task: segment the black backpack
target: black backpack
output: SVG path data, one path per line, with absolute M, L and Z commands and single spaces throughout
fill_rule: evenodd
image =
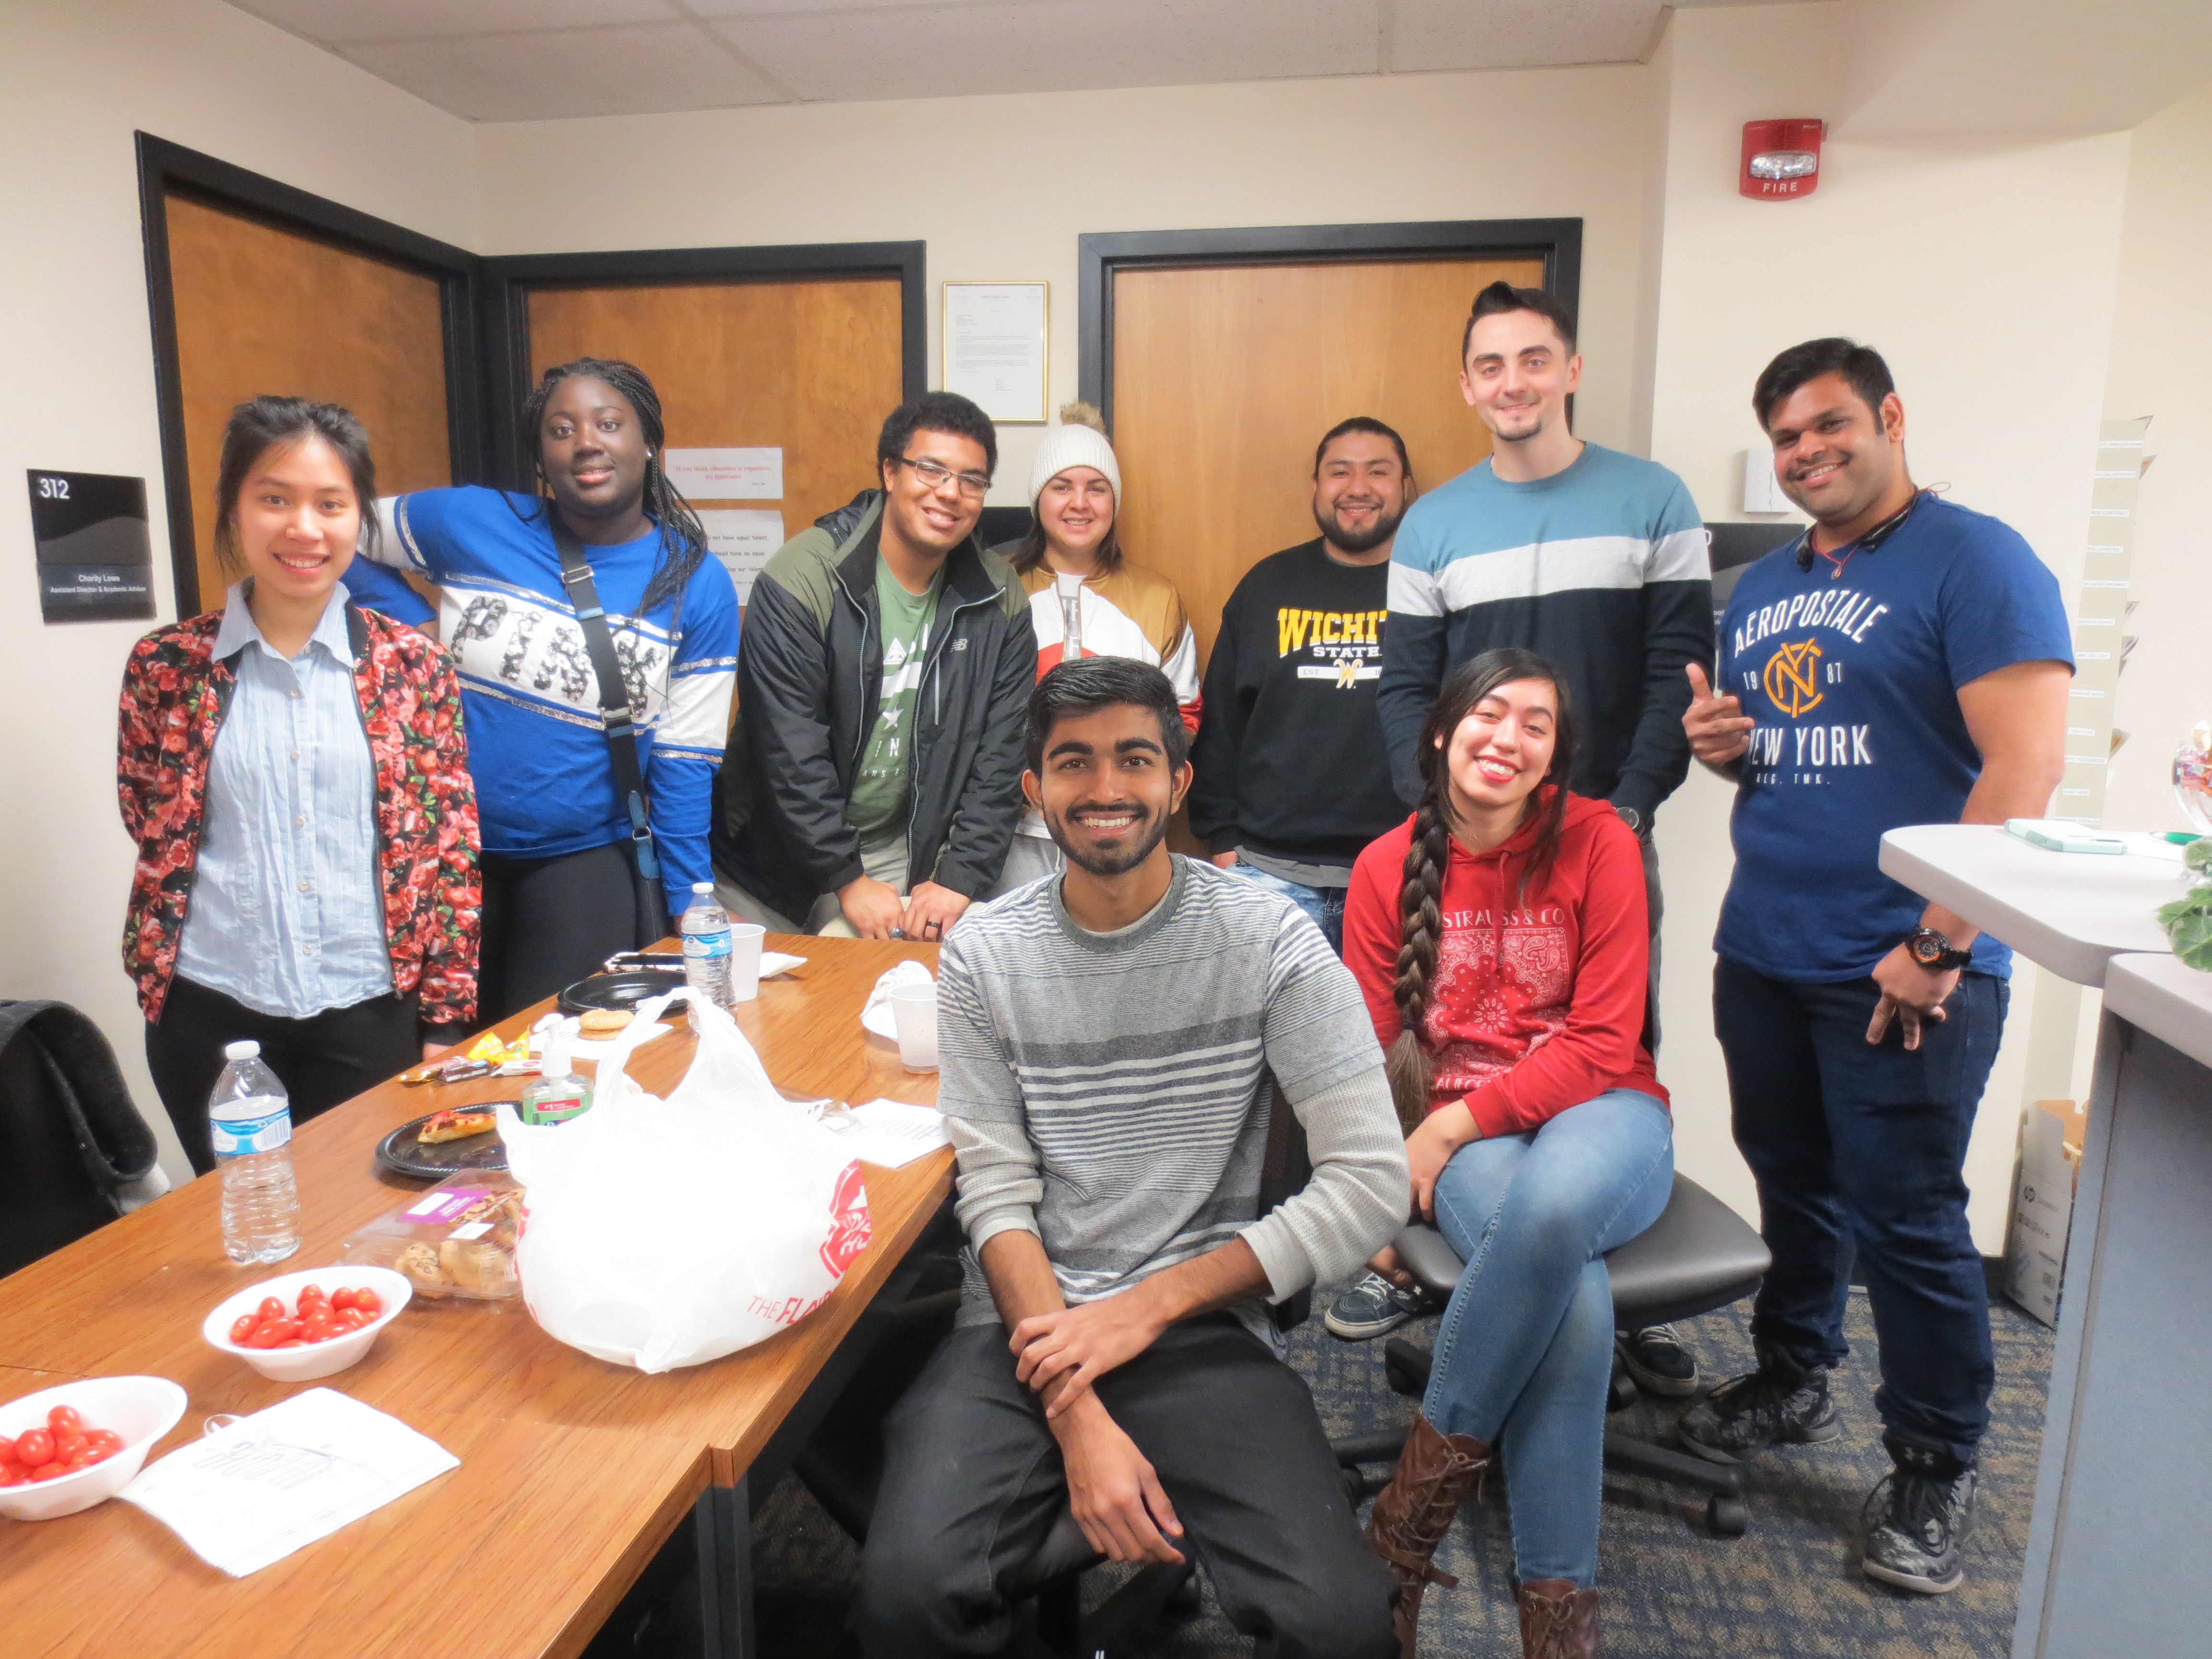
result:
M 134 1104 L 107 1040 L 85 1015 L 69 1005 L 50 1000 L 0 1000 L 0 1145 L 7 1148 L 4 1187 L 0 1187 L 0 1275 L 7 1274 L 74 1241 L 125 1212 L 124 1191 L 151 1175 L 156 1162 L 156 1139 Z

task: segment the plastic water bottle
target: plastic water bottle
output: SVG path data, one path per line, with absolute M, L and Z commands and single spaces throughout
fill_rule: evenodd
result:
M 269 1263 L 294 1255 L 301 1243 L 300 1204 L 289 1148 L 291 1127 L 287 1092 L 260 1056 L 259 1043 L 248 1040 L 230 1043 L 226 1049 L 227 1063 L 209 1099 L 210 1134 L 222 1180 L 222 1222 L 226 1254 L 235 1263 Z
M 729 915 L 715 900 L 711 881 L 693 884 L 694 898 L 679 921 L 686 981 L 695 999 L 710 1001 L 717 1007 L 727 1008 L 731 1004 L 730 961 L 732 944 Z M 690 1020 L 695 1031 L 699 1024 L 695 1012 Z

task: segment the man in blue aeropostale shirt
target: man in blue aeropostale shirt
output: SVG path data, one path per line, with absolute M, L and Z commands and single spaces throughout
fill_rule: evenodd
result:
M 1744 571 L 1723 621 L 1715 684 L 1690 667 L 1694 698 L 1683 722 L 1698 759 L 1740 784 L 1731 830 L 1737 860 L 1716 936 L 1715 1019 L 1729 1077 L 1735 1137 L 1758 1182 L 1764 1235 L 1775 1259 L 1754 1305 L 1758 1370 L 1719 1389 L 1682 1419 L 1684 1443 L 1717 1461 L 1840 1434 L 1827 1373 L 1847 1351 L 1841 1324 L 1854 1260 L 1863 1271 L 1881 1344 L 1878 1408 L 1894 1468 L 1872 1503 L 1863 1566 L 1870 1577 L 1923 1593 L 1955 1588 L 1974 1512 L 1975 1462 L 1993 1377 L 1984 1273 L 1967 1223 L 1962 1159 L 2005 1018 L 2009 952 L 1951 912 L 1921 900 L 1877 868 L 1880 837 L 1898 825 L 2041 816 L 2063 770 L 2064 710 L 2073 664 L 2068 623 L 2055 579 L 2015 531 L 1914 486 L 1905 463 L 1903 407 L 1881 356 L 1849 340 L 1826 337 L 1784 350 L 1759 378 L 1753 407 L 1771 439 L 1780 485 L 1815 521 L 1805 536 Z

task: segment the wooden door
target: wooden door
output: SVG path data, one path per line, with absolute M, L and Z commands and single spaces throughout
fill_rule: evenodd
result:
M 873 459 L 878 430 L 902 397 L 902 289 L 896 276 L 768 281 L 542 288 L 527 295 L 532 377 L 551 366 L 584 356 L 628 359 L 647 374 L 662 399 L 668 446 L 675 447 L 778 447 L 783 451 L 783 493 L 781 501 L 699 499 L 704 507 L 743 506 L 781 510 L 787 538 L 877 482 Z
M 166 198 L 169 264 L 192 514 L 198 595 L 179 592 L 179 614 L 219 607 L 226 584 L 213 557 L 215 494 L 222 430 L 234 405 L 259 394 L 297 395 L 343 404 L 362 418 L 372 441 L 380 495 L 452 483 L 440 283 L 434 276 L 267 223 L 172 191 Z
M 1115 276 L 1112 346 L 1114 439 L 1126 490 L 1119 526 L 1129 556 L 1175 580 L 1193 623 L 1202 661 L 1210 652 L 1223 605 L 1242 575 L 1262 557 L 1318 534 L 1310 510 L 1314 450 L 1322 434 L 1343 418 L 1366 414 L 1389 424 L 1405 438 L 1418 482 L 1437 485 L 1487 455 L 1491 437 L 1458 391 L 1459 341 L 1475 293 L 1493 280 L 1541 286 L 1540 258 L 1228 266 L 1121 270 Z

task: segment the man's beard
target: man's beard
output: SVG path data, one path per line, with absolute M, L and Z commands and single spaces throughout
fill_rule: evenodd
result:
M 1333 507 L 1326 513 L 1317 501 L 1313 506 L 1313 515 L 1326 540 L 1343 552 L 1356 554 L 1369 552 L 1393 538 L 1407 510 L 1401 506 L 1395 512 L 1386 512 L 1378 516 L 1374 525 L 1366 531 L 1355 532 L 1343 527 Z
M 1065 832 L 1063 819 L 1048 813 L 1045 819 L 1050 837 L 1068 860 L 1095 877 L 1109 878 L 1126 874 L 1144 863 L 1165 838 L 1170 823 L 1166 815 L 1152 817 L 1148 823 L 1134 824 L 1122 847 L 1113 853 L 1079 852 Z

